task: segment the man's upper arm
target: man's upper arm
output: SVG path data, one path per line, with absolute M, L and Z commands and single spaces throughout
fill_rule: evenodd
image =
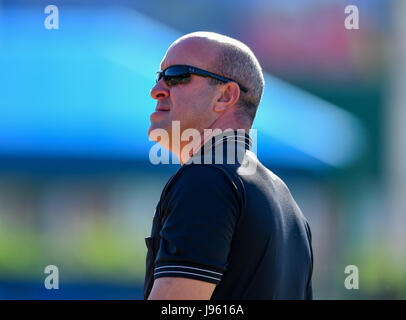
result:
M 191 167 L 186 167 L 180 178 L 167 194 L 166 199 L 162 204 L 163 208 L 163 224 L 160 233 L 160 247 L 155 260 L 154 283 L 149 299 L 210 299 L 215 287 L 221 280 L 222 276 L 228 265 L 228 257 L 235 225 L 241 209 L 241 201 L 235 183 L 219 168 L 203 165 Z
M 209 300 L 211 297 L 216 285 L 212 283 L 207 282 L 193 279 L 177 277 L 163 277 L 155 280 L 150 294 L 148 298 L 150 300 Z

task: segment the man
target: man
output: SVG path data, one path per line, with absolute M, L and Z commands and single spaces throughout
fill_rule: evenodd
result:
M 264 79 L 260 65 L 250 49 L 237 40 L 211 32 L 196 32 L 181 37 L 171 45 L 162 61 L 156 84 L 151 91 L 151 97 L 157 100 L 156 111 L 150 115 L 149 137 L 178 156 L 182 165 L 166 184 L 155 212 L 151 236 L 145 239 L 148 247 L 144 299 L 312 299 L 311 281 L 313 266 L 310 227 L 283 181 L 262 165 L 251 150 L 252 141 L 248 133 L 252 125 L 264 89 Z M 181 135 L 191 129 L 199 133 L 199 139 L 191 142 Z M 167 139 L 157 137 L 156 132 L 168 132 Z M 173 134 L 173 123 L 178 123 L 179 134 Z

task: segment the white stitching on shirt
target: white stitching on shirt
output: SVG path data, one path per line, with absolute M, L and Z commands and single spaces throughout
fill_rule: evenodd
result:
M 154 276 L 159 274 L 166 273 L 181 273 L 195 275 L 201 277 L 210 278 L 215 280 L 220 281 L 221 279 L 213 277 L 203 275 L 195 273 L 186 272 L 182 271 L 164 271 L 155 273 L 154 272 Z
M 221 277 L 222 275 L 222 273 L 220 273 L 212 271 L 199 268 L 186 266 L 178 266 L 175 265 L 171 266 L 165 266 L 155 267 L 155 270 L 162 268 L 172 267 L 181 268 L 186 268 L 198 270 L 206 272 L 208 272 L 220 275 Z

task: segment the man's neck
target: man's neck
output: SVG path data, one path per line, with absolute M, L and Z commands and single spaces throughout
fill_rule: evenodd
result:
M 200 139 L 194 139 L 190 142 L 181 143 L 180 148 L 180 155 L 177 154 L 181 164 L 182 165 L 188 161 L 194 155 L 202 149 L 202 148 L 209 140 L 218 135 L 222 135 L 227 132 L 231 130 L 239 132 L 249 134 L 249 128 L 237 128 L 230 127 L 222 129 L 218 128 L 214 129 L 207 129 L 203 130 L 200 134 Z M 187 148 L 186 151 L 189 150 L 189 152 L 184 152 L 184 148 Z

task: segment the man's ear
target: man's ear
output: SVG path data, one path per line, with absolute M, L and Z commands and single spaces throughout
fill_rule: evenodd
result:
M 217 96 L 216 95 L 216 100 L 213 107 L 215 112 L 222 112 L 229 108 L 230 107 L 236 104 L 239 98 L 240 94 L 240 89 L 237 83 L 230 81 L 232 82 L 228 82 L 221 86 L 220 90 Z

